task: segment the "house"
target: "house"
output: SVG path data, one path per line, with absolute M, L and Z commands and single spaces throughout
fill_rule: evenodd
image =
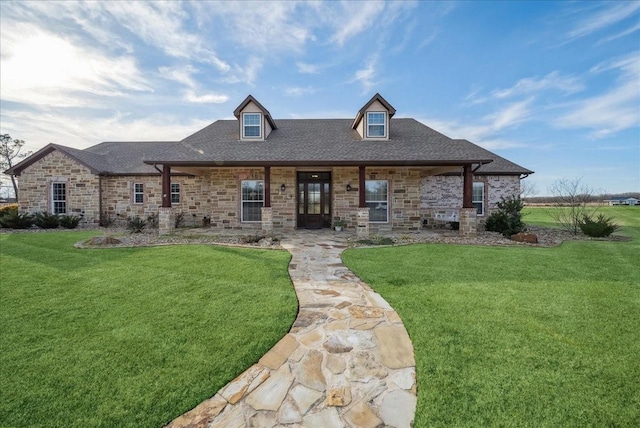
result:
M 633 206 L 638 205 L 640 204 L 640 200 L 636 198 L 628 196 L 622 196 L 618 197 L 613 197 L 610 199 L 604 201 L 610 205 L 608 206 L 620 205 L 624 205 Z
M 461 234 L 475 234 L 478 220 L 486 218 L 501 197 L 520 194 L 520 180 L 533 172 L 465 140 L 450 138 L 411 118 L 394 118 L 396 111 L 381 95 L 376 94 L 350 119 L 274 119 L 266 108 L 250 94 L 234 111 L 235 120 L 218 120 L 180 141 L 144 142 L 106 142 L 81 150 L 50 143 L 6 172 L 18 177 L 20 188 L 19 210 L 26 212 L 43 211 L 81 215 L 85 224 L 96 224 L 132 216 L 159 215 L 161 233 L 171 232 L 177 213 L 187 218 L 208 219 L 214 229 L 269 230 L 330 227 L 334 220 L 342 219 L 361 236 L 392 230 L 417 230 L 447 216 L 460 222 Z

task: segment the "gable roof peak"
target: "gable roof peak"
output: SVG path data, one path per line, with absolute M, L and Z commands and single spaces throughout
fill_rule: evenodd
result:
M 395 108 L 390 104 L 378 93 L 376 93 L 358 112 L 355 118 L 353 123 L 352 128 L 355 129 L 367 110 L 373 103 L 377 101 L 385 107 L 388 112 L 389 118 L 393 117 L 396 112 Z
M 275 122 L 272 117 L 268 110 L 251 95 L 248 95 L 233 112 L 234 116 L 239 119 L 242 111 L 249 103 L 253 102 L 262 112 L 272 128 L 273 130 L 277 129 Z

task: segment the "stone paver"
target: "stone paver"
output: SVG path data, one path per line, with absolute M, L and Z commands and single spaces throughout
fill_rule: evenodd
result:
M 289 270 L 299 302 L 299 314 L 290 332 L 254 365 L 224 387 L 210 399 L 170 423 L 166 427 L 273 427 L 280 426 L 303 427 L 412 427 L 416 401 L 415 361 L 411 342 L 400 318 L 385 300 L 344 266 L 339 255 L 347 246 L 346 234 L 323 230 L 319 231 L 292 231 L 282 241 L 282 246 L 292 254 Z

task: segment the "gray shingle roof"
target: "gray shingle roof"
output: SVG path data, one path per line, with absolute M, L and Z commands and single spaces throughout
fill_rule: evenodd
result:
M 486 151 L 471 143 L 456 143 L 451 139 L 413 119 L 392 119 L 390 126 L 390 140 L 362 140 L 358 133 L 351 128 L 351 119 L 277 119 L 278 129 L 272 131 L 265 141 L 240 141 L 238 137 L 238 123 L 233 120 L 219 120 L 181 141 L 184 149 L 181 153 L 167 153 L 161 157 L 147 160 L 153 162 L 178 164 L 191 162 L 205 164 L 247 165 L 254 164 L 291 165 L 295 164 L 342 165 L 368 164 L 373 165 L 437 165 L 492 161 Z
M 500 156 L 481 147 L 477 146 L 481 150 L 485 152 L 487 156 L 491 156 L 493 160 L 492 162 L 481 166 L 475 173 L 481 175 L 485 174 L 490 175 L 498 175 L 511 174 L 515 175 L 526 174 L 532 174 L 533 172 Z M 458 144 L 474 144 L 464 139 L 452 140 Z
M 475 173 L 484 174 L 530 174 L 530 171 L 466 140 L 453 140 L 413 119 L 393 118 L 390 122 L 390 140 L 362 140 L 358 133 L 351 128 L 352 119 L 279 119 L 277 128 L 263 141 L 240 141 L 238 136 L 239 128 L 237 120 L 219 120 L 179 142 L 105 142 L 82 150 L 51 144 L 12 168 L 10 172 L 19 173 L 22 169 L 53 150 L 59 150 L 90 168 L 94 173 L 115 174 L 158 174 L 153 164 L 229 166 L 238 165 L 389 165 L 462 165 L 468 163 L 486 163 Z

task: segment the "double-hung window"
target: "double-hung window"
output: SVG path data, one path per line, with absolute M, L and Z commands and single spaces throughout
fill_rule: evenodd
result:
M 264 182 L 261 180 L 243 180 L 241 184 L 241 222 L 260 222 L 262 219 L 262 208 L 264 205 Z
M 171 203 L 174 204 L 179 204 L 180 202 L 180 184 L 178 183 L 172 183 L 171 186 Z
M 473 185 L 472 198 L 472 202 L 474 206 L 477 210 L 477 215 L 482 216 L 484 215 L 484 192 L 485 186 L 483 182 L 474 182 Z
M 388 216 L 389 212 L 388 207 L 388 180 L 367 180 L 365 183 L 365 200 L 366 204 L 369 208 L 369 222 L 378 222 L 385 223 L 389 221 Z
M 367 138 L 382 138 L 386 137 L 386 112 L 367 112 Z
M 242 117 L 243 119 L 242 129 L 243 134 L 243 138 L 261 138 L 261 113 L 243 113 Z
M 51 185 L 51 206 L 53 214 L 66 214 L 67 210 L 66 185 L 66 183 L 62 182 L 52 182 Z
M 140 204 L 144 203 L 144 185 L 141 183 L 136 183 L 134 184 L 133 193 L 133 202 L 136 204 Z

